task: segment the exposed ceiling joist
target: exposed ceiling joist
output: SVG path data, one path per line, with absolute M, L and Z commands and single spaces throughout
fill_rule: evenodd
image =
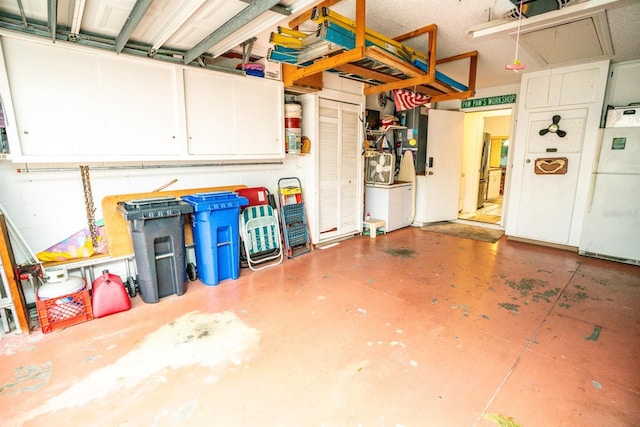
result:
M 184 63 L 188 64 L 196 58 L 221 41 L 252 21 L 260 15 L 279 3 L 279 0 L 257 0 L 244 9 L 230 20 L 225 23 L 196 45 L 185 54 Z
M 22 2 L 22 0 L 17 0 L 18 5 L 24 28 L 25 29 L 29 28 L 28 27 L 28 25 L 24 9 Z
M 72 35 L 77 35 L 80 33 L 80 29 L 85 7 L 86 0 L 75 0 L 73 6 L 72 10 L 73 14 L 71 18 L 71 31 L 70 31 Z
M 115 46 L 116 52 L 120 53 L 125 45 L 128 41 L 131 35 L 142 19 L 154 0 L 137 0 L 118 36 L 117 35 Z
M 277 13 L 284 16 L 290 16 L 292 11 L 288 8 L 279 4 L 278 4 L 268 9 L 271 11 L 275 13 Z M 239 0 L 248 3 L 254 3 L 254 0 Z
M 57 29 L 57 0 L 48 0 L 48 23 L 51 33 L 52 40 L 55 44 Z

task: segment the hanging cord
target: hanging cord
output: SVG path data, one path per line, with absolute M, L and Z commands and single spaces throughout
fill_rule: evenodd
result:
M 86 166 L 80 166 L 83 188 L 85 205 L 88 224 L 92 242 L 93 249 L 98 249 L 98 238 L 97 229 L 95 223 L 95 209 L 93 201 L 90 179 L 89 172 L 89 167 L 85 165 Z
M 516 41 L 515 56 L 515 60 L 514 62 L 517 66 L 520 62 L 518 58 L 519 45 L 519 41 L 521 29 L 523 2 L 523 0 L 520 0 L 519 13 L 518 23 L 518 27 Z

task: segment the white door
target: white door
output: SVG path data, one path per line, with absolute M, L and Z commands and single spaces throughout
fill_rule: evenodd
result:
M 415 223 L 425 223 L 455 220 L 458 216 L 458 206 L 460 187 L 464 130 L 464 112 L 431 109 L 429 113 L 427 140 L 427 164 L 425 176 L 417 177 L 416 214 Z
M 319 181 L 319 241 L 324 241 L 345 235 L 359 232 L 359 221 L 361 217 L 362 207 L 361 186 L 362 178 L 360 148 L 360 126 L 359 122 L 360 106 L 320 98 L 319 105 L 319 157 L 318 161 Z
M 572 220 L 580 166 L 582 145 L 587 109 L 563 110 L 562 111 L 531 113 L 528 117 L 526 150 L 523 167 L 522 186 L 520 190 L 520 207 L 517 222 L 517 236 L 564 244 L 568 243 Z M 557 159 L 567 159 L 567 171 L 562 174 L 550 174 L 536 173 L 536 159 Z M 563 138 L 551 132 L 544 135 L 539 135 L 540 129 L 547 129 L 555 113 L 561 116 L 559 126 L 566 134 Z

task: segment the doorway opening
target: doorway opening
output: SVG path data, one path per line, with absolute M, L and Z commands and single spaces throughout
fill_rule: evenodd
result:
M 503 227 L 504 205 L 506 189 L 505 183 L 507 178 L 511 127 L 511 109 L 506 109 L 466 113 L 465 118 L 465 129 L 463 151 L 463 160 L 458 219 L 464 221 L 472 221 L 478 225 L 497 227 Z

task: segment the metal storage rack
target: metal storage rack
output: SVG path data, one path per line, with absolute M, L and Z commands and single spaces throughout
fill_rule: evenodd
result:
M 304 205 L 302 188 L 300 180 L 296 177 L 279 178 L 278 185 L 278 191 L 280 202 L 280 209 L 282 221 L 282 226 L 283 238 L 288 258 L 293 258 L 308 252 L 312 249 Z M 296 185 L 283 186 L 288 180 L 290 184 L 294 181 Z

